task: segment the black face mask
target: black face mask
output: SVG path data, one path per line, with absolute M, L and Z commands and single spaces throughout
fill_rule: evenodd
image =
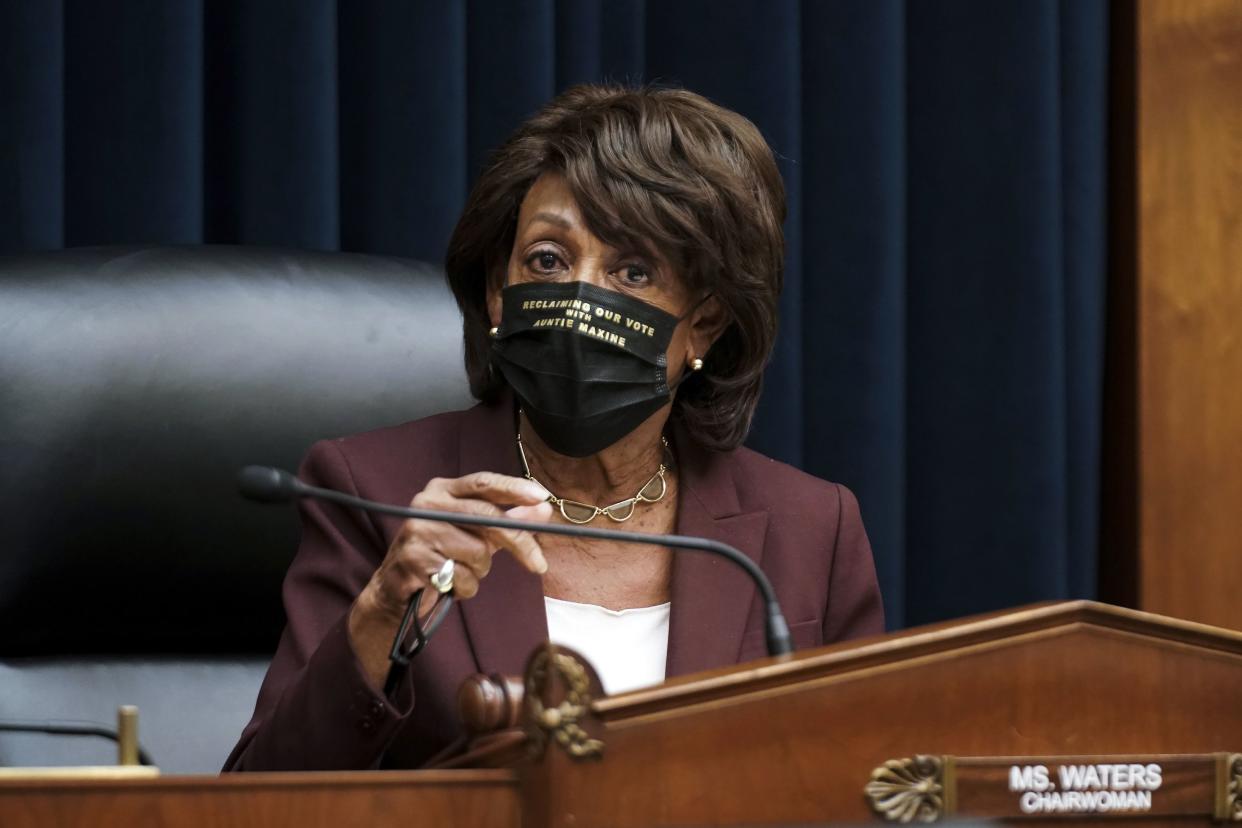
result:
M 576 458 L 594 454 L 618 441 L 671 400 L 666 352 L 679 319 L 643 301 L 583 282 L 514 284 L 503 289 L 503 319 L 491 343 L 493 360 L 520 400 L 525 414 L 543 442 L 556 452 Z

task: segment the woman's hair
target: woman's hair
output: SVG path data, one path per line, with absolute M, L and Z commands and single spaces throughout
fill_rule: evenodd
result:
M 609 245 L 663 255 L 695 296 L 712 295 L 727 312 L 728 326 L 704 358 L 704 369 L 681 384 L 673 409 L 699 441 L 713 448 L 728 449 L 741 445 L 749 429 L 762 387 L 762 374 L 774 344 L 783 274 L 785 191 L 773 154 L 756 127 L 746 118 L 685 89 L 579 85 L 564 92 L 527 121 L 494 153 L 471 193 L 450 240 L 446 260 L 447 277 L 464 317 L 465 362 L 472 393 L 484 402 L 494 400 L 504 389 L 503 377 L 489 366 L 490 336 L 486 297 L 487 282 L 500 285 L 514 239 L 519 208 L 530 186 L 544 171 L 563 174 L 590 231 Z

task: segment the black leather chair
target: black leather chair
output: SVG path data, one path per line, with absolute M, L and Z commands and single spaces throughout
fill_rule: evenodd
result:
M 0 258 L 0 719 L 113 721 L 117 704 L 140 706 L 142 743 L 165 772 L 215 772 L 252 711 L 259 682 L 283 624 L 278 587 L 296 546 L 297 525 L 293 507 L 255 506 L 236 495 L 235 473 L 248 462 L 294 468 L 312 441 L 470 405 L 461 358 L 460 316 L 438 270 L 415 262 L 359 255 L 211 246 L 98 248 Z M 0 765 L 111 763 L 116 751 L 106 743 L 0 733 Z

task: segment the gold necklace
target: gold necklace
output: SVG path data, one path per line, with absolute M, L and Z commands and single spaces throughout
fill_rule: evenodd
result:
M 549 491 L 548 501 L 557 506 L 565 520 L 575 524 L 587 524 L 601 514 L 616 522 L 625 522 L 632 517 L 638 503 L 655 503 L 662 499 L 667 491 L 666 473 L 672 464 L 671 452 L 666 438 L 661 436 L 664 453 L 664 459 L 653 476 L 643 485 L 635 496 L 604 507 L 558 497 Z M 517 445 L 525 477 L 548 490 L 531 474 L 519 431 L 517 435 Z

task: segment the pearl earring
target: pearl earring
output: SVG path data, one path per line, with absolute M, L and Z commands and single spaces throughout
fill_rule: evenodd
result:
M 691 370 L 696 372 L 702 370 L 703 366 L 703 360 L 700 358 L 694 358 L 691 363 Z

